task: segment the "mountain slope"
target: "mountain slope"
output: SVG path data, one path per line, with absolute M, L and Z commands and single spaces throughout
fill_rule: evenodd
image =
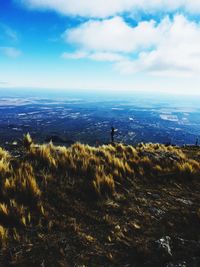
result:
M 41 145 L 34 144 L 28 134 L 24 139 L 24 146 L 20 148 L 20 157 L 13 157 L 6 151 L 0 148 L 0 191 L 0 240 L 2 249 L 0 256 L 1 266 L 136 266 L 168 267 L 179 266 L 199 266 L 200 262 L 200 209 L 199 205 L 200 201 L 200 149 L 194 147 L 182 148 L 153 144 L 141 144 L 135 147 L 118 144 L 95 147 L 79 144 L 75 144 L 68 148 L 64 147 L 56 147 L 52 143 Z

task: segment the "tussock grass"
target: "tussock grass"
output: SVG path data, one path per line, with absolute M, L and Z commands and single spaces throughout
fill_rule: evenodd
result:
M 114 209 L 120 206 L 114 202 L 119 196 L 125 198 L 130 188 L 134 191 L 135 184 L 150 183 L 156 183 L 159 181 L 181 181 L 186 182 L 199 177 L 200 173 L 200 163 L 196 160 L 190 158 L 178 147 L 167 146 L 158 144 L 140 144 L 136 147 L 123 145 L 124 144 L 104 145 L 100 147 L 92 147 L 77 143 L 68 148 L 64 147 L 56 147 L 52 143 L 39 145 L 33 143 L 31 136 L 28 133 L 24 138 L 24 142 L 25 149 L 21 159 L 12 159 L 18 164 L 12 165 L 9 153 L 0 148 L 0 174 L 1 178 L 0 185 L 0 242 L 1 246 L 10 235 L 16 240 L 20 240 L 18 230 L 22 227 L 28 228 L 33 224 L 39 229 L 43 229 L 46 220 L 50 211 L 46 211 L 46 207 L 52 207 L 69 189 L 74 191 L 77 196 L 77 199 L 82 198 L 94 201 L 99 200 L 110 201 Z M 51 228 L 47 222 L 48 228 Z
M 22 164 L 20 167 L 14 174 L 11 179 L 6 179 L 4 185 L 4 192 L 12 198 L 12 197 L 16 197 L 20 202 L 25 204 L 34 205 L 38 202 L 37 201 L 41 194 L 41 192 L 37 183 L 36 180 L 33 170 L 33 168 L 28 162 Z
M 8 152 L 4 150 L 0 147 L 0 176 L 1 176 L 8 172 L 10 167 L 10 156 Z
M 0 226 L 0 246 L 3 246 L 8 237 L 8 230 L 4 227 L 1 225 Z
M 56 149 L 51 142 L 49 144 L 45 145 L 36 146 L 31 146 L 30 149 L 30 154 L 31 156 L 36 158 L 38 163 L 44 166 L 45 165 L 48 167 L 46 168 L 56 167 Z
M 8 152 L 4 150 L 0 147 L 0 160 L 5 159 L 3 160 L 7 160 L 11 157 L 10 156 Z
M 24 146 L 26 149 L 30 149 L 30 148 L 33 143 L 33 141 L 29 133 L 28 132 L 25 136 L 24 134 L 23 142 Z
M 7 238 L 11 236 L 16 240 L 18 240 L 19 234 L 18 236 L 17 228 L 25 227 L 31 224 L 31 213 L 34 212 L 40 214 L 45 213 L 41 208 L 41 193 L 38 182 L 35 175 L 35 171 L 32 165 L 27 161 L 21 162 L 17 159 L 12 158 L 8 152 L 0 148 L 0 245 L 3 246 Z
M 10 162 L 4 159 L 1 159 L 0 162 L 0 175 L 2 175 L 8 172 L 9 172 Z
M 158 144 L 140 144 L 136 147 L 126 146 L 122 144 L 110 145 L 105 145 L 97 148 L 77 143 L 68 148 L 64 147 L 56 147 L 51 143 L 48 144 L 40 145 L 32 145 L 29 152 L 29 156 L 35 166 L 39 167 L 48 172 L 59 173 L 60 176 L 65 176 L 69 178 L 74 179 L 76 184 L 80 183 L 88 185 L 89 183 L 98 195 L 113 195 L 116 189 L 116 183 L 126 183 L 127 180 L 134 179 L 155 179 L 158 177 L 164 177 L 168 175 L 177 179 L 189 179 L 198 176 L 200 169 L 200 163 L 187 157 L 180 148 Z M 102 193 L 106 190 L 106 194 Z M 104 189 L 100 189 L 102 186 Z

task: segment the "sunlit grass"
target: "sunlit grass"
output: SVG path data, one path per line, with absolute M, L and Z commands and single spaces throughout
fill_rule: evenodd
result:
M 12 163 L 9 153 L 0 148 L 0 173 L 1 177 L 0 216 L 0 238 L 1 242 L 8 238 L 11 228 L 15 241 L 20 239 L 17 229 L 20 227 L 29 227 L 32 223 L 40 225 L 41 221 L 35 217 L 41 218 L 49 215 L 45 209 L 46 204 L 44 199 L 52 200 L 51 197 L 52 189 L 55 194 L 52 198 L 62 195 L 65 191 L 67 186 L 76 191 L 79 196 L 88 199 L 103 201 L 110 201 L 113 207 L 119 206 L 113 201 L 120 194 L 138 182 L 156 182 L 168 179 L 169 180 L 188 181 L 192 179 L 196 179 L 200 174 L 200 163 L 196 160 L 188 158 L 180 148 L 158 144 L 140 144 L 134 147 L 121 144 L 105 145 L 98 147 L 92 147 L 77 143 L 68 148 L 55 146 L 52 143 L 39 145 L 33 143 L 31 136 L 28 133 L 24 138 L 24 142 L 25 149 L 20 159 L 13 159 Z M 48 228 L 51 228 L 48 221 Z M 13 161 L 18 164 L 13 165 Z
M 29 133 L 28 132 L 25 136 L 24 134 L 23 143 L 26 149 L 30 149 L 30 148 L 33 143 L 33 141 Z

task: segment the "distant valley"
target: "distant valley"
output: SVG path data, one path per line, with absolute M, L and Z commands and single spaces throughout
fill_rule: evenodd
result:
M 193 105 L 186 101 L 187 97 L 181 100 L 179 106 L 173 105 L 173 99 L 168 96 L 153 96 L 145 97 L 141 94 L 137 94 L 130 97 L 126 96 L 116 95 L 116 97 L 103 95 L 88 95 L 83 93 L 78 95 L 68 94 L 66 92 L 63 98 L 61 93 L 45 97 L 36 97 L 33 95 L 19 95 L 16 91 L 16 95 L 6 94 L 0 98 L 0 127 L 1 145 L 7 143 L 11 143 L 20 139 L 24 133 L 30 132 L 31 136 L 38 142 L 43 142 L 51 140 L 56 143 L 69 144 L 76 142 L 87 143 L 91 145 L 110 143 L 110 129 L 113 125 L 117 130 L 114 140 L 127 144 L 136 144 L 141 142 L 166 143 L 181 145 L 188 144 L 195 144 L 196 140 L 200 134 L 200 107 Z

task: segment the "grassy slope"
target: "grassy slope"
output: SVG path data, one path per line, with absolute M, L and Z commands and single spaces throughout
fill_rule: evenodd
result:
M 138 147 L 125 146 L 121 144 L 101 146 L 96 148 L 85 145 L 75 144 L 69 148 L 61 147 L 56 147 L 51 144 L 43 145 L 36 145 L 32 143 L 31 139 L 28 135 L 23 142 L 25 147 L 22 151 L 20 158 L 13 158 L 5 151 L 0 148 L 0 244 L 2 248 L 0 256 L 0 266 L 117 266 L 160 266 L 167 266 L 168 262 L 192 261 L 192 259 L 198 262 L 200 253 L 200 211 L 199 207 L 200 193 L 200 183 L 199 179 L 200 169 L 200 150 L 196 148 L 187 148 L 183 149 L 154 144 L 139 145 Z M 171 254 L 156 241 L 166 236 L 170 237 Z

